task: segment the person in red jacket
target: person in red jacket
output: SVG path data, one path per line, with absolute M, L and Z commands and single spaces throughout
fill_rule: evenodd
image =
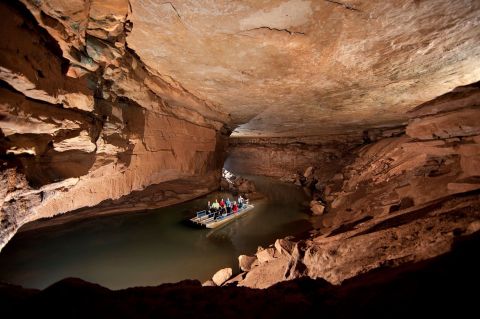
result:
M 238 206 L 235 200 L 233 204 L 232 210 L 234 214 L 238 212 Z
M 226 209 L 226 205 L 224 199 L 222 198 L 219 204 L 220 206 L 221 211 L 226 214 L 227 210 Z

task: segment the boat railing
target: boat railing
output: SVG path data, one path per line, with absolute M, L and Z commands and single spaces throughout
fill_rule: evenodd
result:
M 237 212 L 230 211 L 230 213 L 220 215 L 220 216 L 216 218 L 218 219 L 222 219 L 232 215 L 237 214 L 246 209 L 249 206 L 246 204 L 244 204 L 241 209 L 240 207 Z
M 196 223 L 207 224 L 208 224 L 212 222 L 219 221 L 231 216 L 234 215 L 241 213 L 250 206 L 247 202 L 243 204 L 241 208 L 239 208 L 237 212 L 230 211 L 230 213 L 222 213 L 222 210 L 218 210 L 214 212 L 208 210 L 204 210 L 196 212 L 196 217 L 195 217 L 190 220 Z
M 200 211 L 196 213 L 196 217 L 199 218 L 204 216 L 207 215 L 207 211 L 205 210 L 201 211 Z

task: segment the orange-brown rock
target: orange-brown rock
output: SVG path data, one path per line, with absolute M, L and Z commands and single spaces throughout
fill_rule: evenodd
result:
M 468 236 L 480 230 L 479 198 L 478 194 L 466 196 L 461 199 L 452 199 L 436 206 L 425 206 L 399 212 L 383 218 L 377 218 L 353 225 L 347 228 L 316 237 L 311 240 L 294 242 L 295 255 L 278 254 L 267 262 L 261 262 L 249 270 L 243 280 L 239 281 L 238 285 L 256 288 L 267 288 L 279 282 L 301 277 L 322 278 L 333 284 L 340 284 L 345 280 L 378 268 L 398 266 L 402 264 L 416 262 L 449 252 L 454 241 L 460 236 Z
M 237 131 L 238 135 L 253 137 L 290 136 L 308 136 L 338 134 L 379 126 L 403 124 L 407 119 L 406 111 L 462 85 L 480 81 L 478 58 L 480 52 L 478 20 L 480 5 L 476 0 L 461 1 L 457 0 L 328 1 L 280 0 L 261 2 L 220 0 L 215 2 L 204 0 L 191 2 L 179 1 L 164 2 L 132 0 L 128 18 L 134 25 L 126 40 L 128 46 L 133 49 L 149 68 L 155 70 L 166 79 L 170 77 L 181 84 L 186 90 L 223 107 L 240 126 Z
M 460 86 L 480 81 L 478 0 L 318 1 L 295 0 L 249 1 L 176 1 L 128 0 L 18 1 L 0 2 L 0 164 L 1 183 L 8 186 L 0 192 L 0 248 L 25 222 L 98 205 L 97 211 L 136 210 L 178 203 L 218 188 L 227 137 L 234 130 L 227 166 L 236 172 L 291 178 L 295 174 L 304 175 L 308 167 L 316 168 L 295 182 L 318 192 L 329 205 L 321 220 L 327 232 L 362 220 L 379 218 L 451 196 L 477 190 L 479 173 L 478 91 L 476 86 L 461 89 L 428 104 L 417 106 Z M 297 245 L 287 274 L 270 246 L 258 258 L 278 266 L 274 272 L 265 271 L 274 283 L 277 273 L 288 279 L 308 273 Z M 243 190 L 253 191 L 250 183 L 242 183 Z M 408 121 L 407 135 L 402 132 Z
M 242 271 L 249 271 L 252 267 L 257 261 L 257 257 L 255 256 L 240 255 L 238 258 L 239 262 L 239 266 Z
M 220 270 L 216 273 L 214 275 L 212 278 L 212 281 L 218 286 L 219 286 L 226 282 L 232 275 L 232 269 L 230 268 L 225 268 Z
M 92 2 L 88 12 L 82 0 L 71 4 L 57 3 L 54 10 L 49 3 L 0 4 L 2 14 L 1 33 L 2 37 L 0 67 L 0 154 L 3 165 L 1 169 L 1 182 L 13 185 L 2 189 L 0 219 L 0 247 L 4 246 L 19 227 L 30 221 L 101 204 L 97 209 L 98 213 L 139 210 L 169 205 L 203 195 L 218 187 L 223 158 L 226 115 L 181 89 L 164 83 L 143 68 L 141 62 L 117 43 L 124 43 L 127 5 Z
M 421 106 L 411 113 L 412 119 L 406 129 L 407 135 L 382 139 L 357 149 L 355 160 L 343 170 L 343 174 L 336 174 L 329 183 L 333 191 L 325 195 L 329 205 L 328 211 L 322 218 L 323 225 L 308 239 L 299 241 L 283 240 L 275 242 L 275 250 L 260 258 L 257 252 L 258 263 L 252 266 L 238 285 L 257 288 L 266 288 L 278 282 L 306 276 L 313 278 L 321 278 L 338 285 L 345 280 L 375 269 L 417 262 L 449 252 L 455 240 L 460 237 L 469 236 L 480 231 L 480 172 L 477 164 L 480 159 L 480 139 L 476 133 L 480 124 L 465 114 L 476 114 L 480 105 L 480 87 L 468 86 L 454 91 Z M 429 134 L 443 127 L 445 131 L 434 136 Z M 439 126 L 432 124 L 442 122 Z
M 331 177 L 350 161 L 350 152 L 354 147 L 363 143 L 362 133 L 346 136 L 342 136 L 306 138 L 249 138 L 233 137 L 229 139 L 228 157 L 225 163 L 225 167 L 233 172 L 247 174 L 251 175 L 256 174 L 280 178 L 290 179 L 293 174 L 299 174 L 303 176 L 305 170 L 309 167 L 319 167 L 323 168 L 315 171 L 316 177 L 320 180 L 327 180 L 333 178 Z
M 310 202 L 310 208 L 314 216 L 315 215 L 321 215 L 323 214 L 325 210 L 325 207 L 321 202 L 314 200 Z
M 476 164 L 480 159 L 480 146 L 477 132 L 479 125 L 474 114 L 477 114 L 480 103 L 479 89 L 474 86 L 460 88 L 438 99 L 417 108 L 411 115 L 416 116 L 421 112 L 429 114 L 412 118 L 406 129 L 406 135 L 398 137 L 383 139 L 372 145 L 365 146 L 359 150 L 357 159 L 343 171 L 347 178 L 338 192 L 331 192 L 326 198 L 330 200 L 332 213 L 338 221 L 345 222 L 361 218 L 367 215 L 374 217 L 384 215 L 403 209 L 441 199 L 450 195 L 477 189 L 480 189 L 479 172 Z M 432 109 L 436 109 L 436 114 L 430 114 Z M 439 125 L 433 124 L 440 121 L 444 124 Z M 438 104 L 444 105 L 444 112 Z M 468 100 L 469 105 L 463 104 Z M 450 104 L 445 102 L 450 99 Z

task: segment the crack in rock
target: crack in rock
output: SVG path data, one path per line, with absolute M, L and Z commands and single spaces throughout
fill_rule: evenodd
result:
M 332 0 L 323 0 L 325 1 L 334 4 L 339 5 L 345 8 L 346 9 L 353 11 L 362 12 L 362 11 L 356 8 L 352 5 L 347 3 L 344 3 Z
M 171 7 L 175 12 L 177 16 L 181 21 L 182 19 L 180 15 L 175 6 L 174 6 L 172 2 L 165 2 L 163 3 L 162 4 L 162 5 L 169 4 Z
M 266 26 L 261 26 L 263 27 L 251 28 L 253 29 L 244 30 L 238 33 L 244 32 L 257 30 L 266 29 L 272 31 L 285 32 L 291 35 L 295 35 L 296 34 L 301 35 L 305 35 L 305 33 L 304 32 L 292 31 L 291 31 L 287 29 L 282 29 L 274 28 Z

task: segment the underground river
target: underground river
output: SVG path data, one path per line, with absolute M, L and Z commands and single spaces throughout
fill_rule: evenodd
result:
M 238 254 L 254 254 L 258 246 L 266 246 L 273 243 L 275 239 L 304 232 L 311 228 L 310 217 L 302 210 L 302 202 L 309 200 L 304 192 L 296 186 L 279 182 L 269 178 L 251 176 L 247 178 L 254 180 L 257 190 L 266 196 L 262 199 L 251 202 L 256 206 L 253 211 L 219 229 L 209 230 L 189 227 L 184 221 L 192 216 L 196 209 L 203 208 L 207 200 L 229 195 L 222 193 L 216 193 L 174 206 L 141 212 L 97 217 L 18 233 L 6 246 L 0 254 L 0 281 L 32 288 L 44 288 L 61 279 L 68 277 L 76 277 L 114 289 L 138 286 L 149 286 L 189 279 L 208 280 L 219 268 L 232 267 L 235 273 L 238 269 Z

